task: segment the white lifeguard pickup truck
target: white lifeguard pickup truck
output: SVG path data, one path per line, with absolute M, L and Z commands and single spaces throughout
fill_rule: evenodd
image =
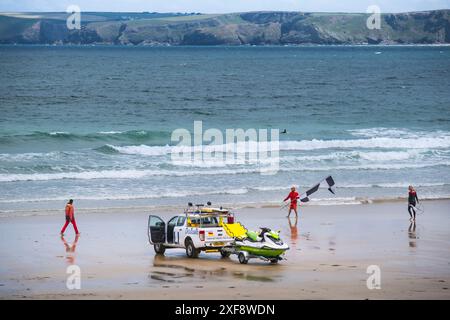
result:
M 193 206 L 190 202 L 182 215 L 177 215 L 173 217 L 166 223 L 159 217 L 154 215 L 150 215 L 148 221 L 148 236 L 149 242 L 154 248 L 156 254 L 164 254 L 166 249 L 177 248 L 182 248 L 186 250 L 186 255 L 191 258 L 197 258 L 201 251 L 208 252 L 220 252 L 223 257 L 229 256 L 229 253 L 222 248 L 230 247 L 233 243 L 234 239 L 228 235 L 223 226 L 224 223 L 233 223 L 234 217 L 229 211 L 221 208 L 217 208 L 205 207 L 201 204 Z M 208 202 L 209 207 L 211 202 Z

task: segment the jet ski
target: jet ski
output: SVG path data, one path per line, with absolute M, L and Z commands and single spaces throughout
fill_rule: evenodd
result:
M 250 258 L 260 258 L 275 263 L 283 259 L 282 257 L 285 252 L 290 247 L 282 241 L 278 232 L 262 226 L 258 232 L 252 231 L 248 231 L 245 236 L 236 239 L 234 244 L 240 263 L 246 264 Z

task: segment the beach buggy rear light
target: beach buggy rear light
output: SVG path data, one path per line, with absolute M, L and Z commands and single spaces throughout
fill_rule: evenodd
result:
M 204 230 L 200 230 L 199 233 L 199 239 L 202 241 L 206 240 L 205 239 L 205 232 Z

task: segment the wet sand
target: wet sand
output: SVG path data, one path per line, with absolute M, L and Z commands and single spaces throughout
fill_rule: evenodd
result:
M 274 265 L 255 259 L 244 265 L 239 264 L 236 257 L 222 259 L 218 253 L 201 254 L 198 259 L 187 259 L 182 249 L 167 250 L 165 256 L 156 256 L 147 239 L 147 217 L 150 211 L 124 210 L 113 210 L 108 213 L 91 210 L 77 212 L 77 221 L 81 235 L 73 248 L 75 238 L 71 225 L 62 240 L 58 233 L 64 221 L 63 215 L 52 215 L 0 218 L 0 299 L 240 299 L 450 299 L 450 200 L 438 200 L 424 202 L 425 213 L 418 215 L 415 226 L 410 224 L 405 203 L 393 202 L 359 205 L 321 206 L 308 206 L 303 208 L 296 226 L 294 217 L 289 222 L 284 211 L 274 208 L 248 208 L 237 211 L 237 219 L 250 229 L 265 226 L 281 230 L 282 238 L 291 246 L 286 255 L 287 260 Z M 77 264 L 81 269 L 81 290 L 68 290 L 66 286 L 66 267 Z M 368 265 L 378 265 L 381 271 L 381 289 L 368 290 L 366 281 L 369 276 L 366 272 Z M 169 210 L 160 210 L 160 215 L 166 219 L 176 213 Z

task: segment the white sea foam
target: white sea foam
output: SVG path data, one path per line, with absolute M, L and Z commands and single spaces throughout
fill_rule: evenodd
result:
M 377 149 L 397 149 L 401 148 L 408 149 L 423 149 L 446 148 L 450 148 L 450 136 L 442 136 L 433 138 L 429 137 L 413 138 L 389 138 L 385 137 L 364 139 L 334 140 L 316 140 L 290 141 L 280 141 L 280 150 L 310 150 L 327 149 L 331 148 L 336 149 L 344 149 L 348 148 L 355 149 L 359 148 L 364 149 L 370 148 Z
M 360 129 L 348 130 L 348 132 L 355 136 L 360 137 L 370 138 L 377 137 L 387 137 L 394 138 L 409 137 L 409 138 L 413 137 L 417 137 L 417 132 L 414 132 L 408 129 L 396 128 L 374 127 L 376 128 L 368 128 Z
M 360 165 L 360 159 L 368 162 L 381 162 L 400 161 L 410 160 L 419 161 L 426 160 L 428 164 L 433 163 L 437 165 L 440 163 L 444 163 L 450 158 L 446 151 L 438 150 L 432 150 L 434 151 L 413 149 L 405 151 L 349 151 L 333 152 L 317 155 L 291 155 L 288 153 L 281 154 L 279 160 L 283 167 L 298 166 L 306 167 L 305 170 L 314 169 L 319 164 L 331 166 L 332 163 L 342 163 Z M 15 167 L 19 168 L 29 169 L 28 164 L 33 166 L 43 161 L 53 167 L 49 161 L 61 161 L 65 159 L 79 159 L 79 170 L 83 171 L 83 162 L 87 155 L 82 153 L 72 152 L 49 152 L 47 153 L 42 153 L 0 154 L 0 161 L 11 162 L 15 162 Z M 155 156 L 155 149 L 149 149 L 154 156 L 153 160 L 163 164 L 164 160 L 169 165 L 175 165 L 176 167 L 199 168 L 214 168 L 227 167 L 235 165 L 234 161 L 227 161 L 226 157 L 218 158 L 222 161 L 215 161 L 214 158 L 201 161 L 181 161 L 171 162 L 169 158 L 165 160 L 157 157 L 167 157 L 166 150 L 161 151 L 159 156 Z M 244 163 L 246 165 L 251 165 L 268 166 L 278 159 L 270 158 L 260 159 L 255 158 Z M 133 152 L 133 148 L 124 147 L 127 152 Z M 139 164 L 142 159 L 135 159 Z M 17 167 L 18 162 L 24 162 Z M 130 166 L 125 166 L 121 169 L 126 169 Z M 89 164 L 90 169 L 92 170 L 92 164 Z M 151 159 L 146 160 L 145 164 Z M 122 150 L 120 146 L 118 150 Z
M 450 185 L 450 181 L 446 183 L 447 182 L 434 182 L 436 183 L 430 182 L 432 183 L 424 182 L 417 182 L 411 181 L 413 182 L 407 182 L 387 183 L 383 183 L 361 184 L 341 184 L 337 186 L 340 188 L 406 188 L 410 185 L 412 185 L 416 187 L 416 188 L 427 187 L 435 187 L 446 186 Z
M 407 151 L 386 151 L 382 152 L 370 151 L 357 151 L 335 152 L 319 155 L 293 156 L 282 156 L 281 161 L 285 162 L 289 162 L 296 163 L 305 161 L 312 162 L 320 162 L 338 160 L 348 160 L 361 159 L 371 161 L 384 161 L 401 160 L 405 160 L 415 158 L 421 155 L 421 152 L 418 150 L 409 150 Z
M 297 170 L 294 168 L 289 168 L 284 170 L 284 171 L 324 171 L 355 170 L 395 170 L 408 169 L 429 168 L 443 166 L 450 166 L 450 161 L 444 161 L 446 162 L 434 163 L 424 163 L 420 164 L 414 163 L 370 163 L 358 165 L 339 165 L 335 166 L 313 167 L 307 167 Z M 280 169 L 281 172 L 284 169 Z
M 405 128 L 393 128 L 377 127 L 370 128 L 347 130 L 354 136 L 368 138 L 378 138 L 382 137 L 389 138 L 414 138 L 425 137 L 429 138 L 442 137 L 446 137 L 450 136 L 450 131 L 445 131 L 439 130 L 431 132 L 427 131 L 421 131 L 413 130 Z
M 109 145 L 107 146 L 111 148 L 122 154 L 141 155 L 150 156 L 159 156 L 163 155 L 170 154 L 172 149 L 173 148 L 168 145 L 164 146 L 149 146 L 145 145 L 133 146 L 119 146 Z
M 50 173 L 19 174 L 0 174 L 0 182 L 25 181 L 45 181 L 50 180 L 73 179 L 83 180 L 100 179 L 136 179 L 144 177 L 147 175 L 151 175 L 151 172 L 146 171 L 132 170 L 107 170 L 103 171 L 94 171 L 72 172 Z
M 70 133 L 68 132 L 54 131 L 56 132 L 49 132 L 49 135 L 55 136 L 60 135 L 70 135 Z
M 0 160 L 3 161 L 29 161 L 34 160 L 40 158 L 45 158 L 47 159 L 62 155 L 58 152 L 48 152 L 46 153 L 0 153 Z
M 289 190 L 291 186 L 263 186 L 261 187 L 252 187 L 251 189 L 258 191 L 276 191 Z
M 239 195 L 248 193 L 248 188 L 234 188 L 236 189 L 212 190 L 209 191 L 205 190 L 190 191 L 182 192 L 178 191 L 175 193 L 172 191 L 166 191 L 162 190 L 158 192 L 154 192 L 146 194 L 136 194 L 132 195 L 126 194 L 104 195 L 97 195 L 93 196 L 89 195 L 72 195 L 60 196 L 52 198 L 43 198 L 45 197 L 37 198 L 9 199 L 0 199 L 0 203 L 12 203 L 35 202 L 67 201 L 70 198 L 76 198 L 77 200 L 95 200 L 99 201 L 104 200 L 134 200 L 145 199 L 168 198 L 190 197 L 194 196 L 213 195 Z
M 269 142 L 265 143 L 260 143 L 253 141 L 248 141 L 246 142 L 232 143 L 216 145 L 190 146 L 172 146 L 168 145 L 162 146 L 150 146 L 146 145 L 132 146 L 121 146 L 107 145 L 111 148 L 121 153 L 128 154 L 132 154 L 150 156 L 157 156 L 178 153 L 196 153 L 200 152 L 209 153 L 215 152 L 230 153 L 252 153 L 269 151 L 276 147 L 276 143 Z
M 124 133 L 121 131 L 101 131 L 97 133 L 100 133 L 98 134 L 111 135 Z
M 68 179 L 86 180 L 97 179 L 140 179 L 155 176 L 196 176 L 250 174 L 259 174 L 271 168 L 257 167 L 252 168 L 211 170 L 164 170 L 160 169 L 154 170 L 109 170 L 93 171 L 71 172 L 45 173 L 21 174 L 0 174 L 0 182 L 37 181 L 57 180 Z M 450 162 L 444 162 L 436 164 L 417 164 L 413 163 L 409 164 L 389 164 L 391 163 L 381 164 L 346 165 L 313 167 L 305 165 L 279 169 L 280 172 L 326 172 L 344 170 L 397 170 L 411 168 L 423 168 L 441 166 L 450 166 Z
M 316 140 L 318 139 L 296 141 L 292 140 L 279 142 L 279 150 L 290 151 L 303 151 L 325 149 L 409 149 L 437 149 L 450 148 L 450 135 L 439 135 L 435 137 L 411 137 L 405 138 L 375 137 L 363 139 L 358 139 Z M 159 156 L 173 153 L 212 152 L 269 152 L 271 147 L 276 147 L 271 142 L 265 143 L 260 143 L 251 141 L 246 144 L 232 144 L 210 145 L 190 147 L 188 146 L 150 146 L 146 145 L 130 146 L 119 146 L 109 145 L 109 147 L 123 154 L 130 154 L 150 156 Z
M 410 184 L 418 188 L 435 187 L 450 186 L 450 181 L 446 183 L 447 182 L 437 182 L 433 183 L 423 182 L 417 182 L 412 181 L 412 182 L 385 183 L 377 183 L 357 184 L 353 184 L 337 183 L 336 186 L 337 189 L 342 188 L 407 188 Z M 286 185 L 284 186 L 271 186 L 253 187 L 249 190 L 264 191 L 285 191 L 290 189 L 292 185 Z M 296 188 L 306 189 L 312 186 L 310 185 L 297 185 Z M 322 186 L 321 188 L 326 189 L 326 186 Z
M 158 176 L 183 176 L 206 175 L 227 175 L 259 172 L 259 169 L 243 169 L 239 170 L 215 170 L 211 171 L 201 170 L 181 171 L 167 170 L 113 170 L 93 171 L 73 172 L 51 173 L 19 174 L 0 174 L 0 182 L 34 181 L 60 180 L 65 179 L 90 180 L 95 179 L 140 179 L 145 177 Z
M 385 161 L 402 160 L 406 160 L 414 157 L 418 155 L 419 154 L 418 152 L 410 151 L 401 151 L 393 152 L 395 151 L 391 151 L 387 152 L 358 152 L 358 156 L 362 159 L 372 161 Z

